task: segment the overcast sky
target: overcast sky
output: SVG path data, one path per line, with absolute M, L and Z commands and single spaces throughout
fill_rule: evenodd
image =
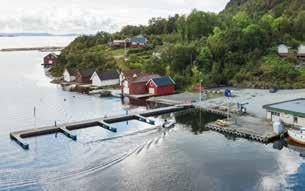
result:
M 146 24 L 149 18 L 158 16 L 165 17 L 169 15 L 188 13 L 194 8 L 201 10 L 213 12 L 217 12 L 221 11 L 229 0 L 0 0 L 0 32 L 38 32 L 61 33 L 94 33 L 101 30 L 112 32 L 119 30 L 123 26 L 129 24 Z

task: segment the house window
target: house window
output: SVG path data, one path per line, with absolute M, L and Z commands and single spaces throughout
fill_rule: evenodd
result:
M 271 115 L 274 116 L 280 116 L 280 113 L 276 112 L 271 112 Z
M 298 117 L 294 116 L 294 123 L 296 123 L 297 125 L 298 121 Z

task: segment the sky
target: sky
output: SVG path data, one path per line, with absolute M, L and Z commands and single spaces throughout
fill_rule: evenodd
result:
M 4 33 L 17 32 L 45 32 L 61 34 L 66 33 L 80 33 L 84 34 L 95 33 L 99 31 L 115 32 L 121 29 L 121 27 L 129 24 L 133 25 L 146 24 L 151 17 L 167 17 L 176 13 L 183 14 L 187 14 L 193 9 L 214 12 L 222 11 L 229 0 L 0 0 L 0 32 Z

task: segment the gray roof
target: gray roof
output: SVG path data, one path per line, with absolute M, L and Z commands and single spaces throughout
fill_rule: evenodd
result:
M 77 69 L 75 68 L 66 68 L 66 69 L 68 72 L 70 76 L 75 76 L 77 71 Z
M 91 77 L 95 71 L 95 69 L 94 68 L 91 68 L 87 69 L 78 69 L 79 72 L 82 77 Z
M 166 77 L 152 78 L 154 79 L 150 79 L 155 83 L 157 87 L 161 87 L 170 85 L 174 85 L 176 83 L 168 76 L 164 76 Z
M 119 75 L 118 71 L 114 70 L 108 70 L 106 71 L 100 72 L 96 72 L 100 79 L 102 82 L 102 80 L 106 80 L 119 79 Z
M 140 82 L 142 83 L 143 82 L 145 82 L 145 83 L 154 78 L 158 78 L 161 76 L 157 74 L 141 74 L 143 75 L 139 77 L 134 81 L 132 81 L 137 83 Z
M 274 104 L 264 105 L 263 108 L 269 110 L 273 111 L 282 112 L 294 115 L 296 116 L 305 117 L 305 98 L 302 98 L 298 99 L 281 102 L 275 103 Z

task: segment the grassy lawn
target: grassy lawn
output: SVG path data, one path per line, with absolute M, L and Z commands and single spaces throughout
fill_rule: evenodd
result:
M 124 56 L 124 48 L 117 48 L 113 49 L 109 49 L 109 52 L 112 53 L 113 56 L 115 57 Z

